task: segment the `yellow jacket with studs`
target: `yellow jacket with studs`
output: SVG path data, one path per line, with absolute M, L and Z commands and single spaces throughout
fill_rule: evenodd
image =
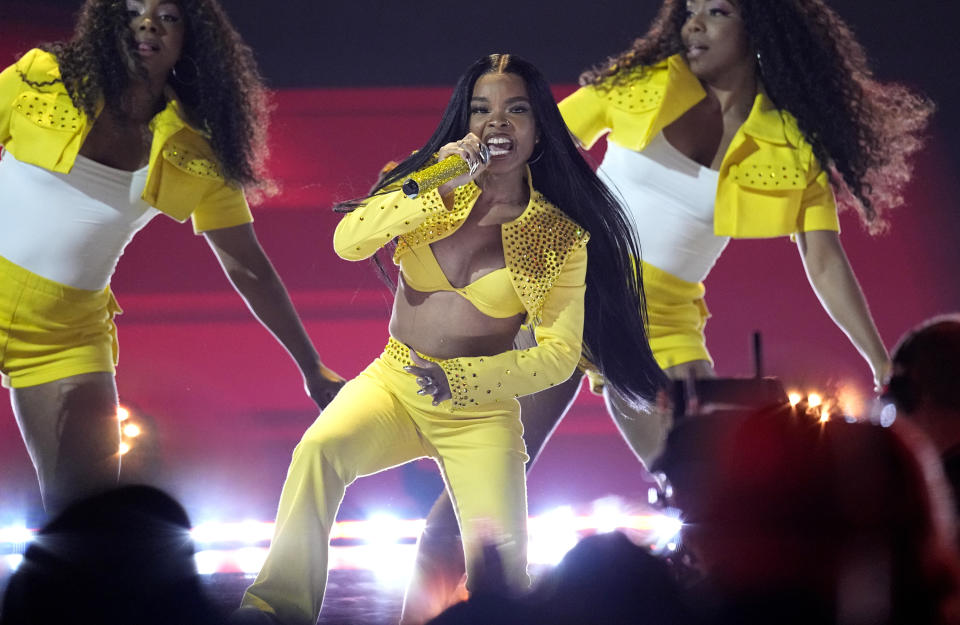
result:
M 714 230 L 716 235 L 743 238 L 766 238 L 817 230 L 839 230 L 836 205 L 828 177 L 800 132 L 795 117 L 780 109 L 761 91 L 756 97 L 751 112 L 731 142 L 720 167 L 715 205 Z M 627 84 L 607 87 L 583 86 L 560 103 L 560 110 L 571 132 L 588 148 L 609 131 L 608 140 L 628 149 L 642 151 L 657 134 L 704 98 L 706 94 L 698 79 L 690 71 L 681 55 L 675 55 L 658 64 L 638 71 L 637 78 Z
M 215 155 L 204 134 L 187 123 L 176 99 L 171 97 L 165 108 L 151 120 L 149 127 L 153 135 L 149 163 L 149 171 L 142 200 L 180 222 L 192 217 L 195 231 L 199 232 L 249 223 L 252 218 L 243 190 L 227 183 L 221 174 Z M 17 159 L 55 172 L 67 173 L 71 170 L 82 145 L 93 125 L 93 121 L 73 104 L 62 80 L 56 58 L 50 52 L 34 49 L 0 73 L 0 145 Z
M 515 349 L 489 356 L 452 358 L 438 361 L 445 373 L 452 393 L 451 410 L 469 408 L 534 393 L 567 380 L 575 369 L 581 355 L 583 323 L 588 233 L 531 186 L 529 204 L 518 218 L 500 226 L 505 262 L 513 287 L 526 311 L 526 322 L 533 326 L 537 346 L 525 349 Z M 481 188 L 471 182 L 455 189 L 449 210 L 436 189 L 411 200 L 398 191 L 373 196 L 341 220 L 334 235 L 334 249 L 345 260 L 360 260 L 369 257 L 391 240 L 398 239 L 394 259 L 398 265 L 405 254 L 451 235 L 465 222 L 481 193 Z

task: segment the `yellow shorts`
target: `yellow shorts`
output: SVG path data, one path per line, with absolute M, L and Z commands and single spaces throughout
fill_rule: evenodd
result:
M 650 264 L 641 261 L 649 327 L 648 339 L 655 359 L 662 369 L 698 360 L 705 360 L 714 364 L 705 344 L 704 328 L 710 315 L 703 298 L 705 291 L 703 284 L 687 282 Z M 578 369 L 587 375 L 592 393 L 600 395 L 605 384 L 604 377 L 594 364 L 584 357 L 580 362 Z
M 84 373 L 99 372 L 114 373 L 118 357 L 118 345 L 114 316 L 122 312 L 108 286 L 100 291 L 83 290 L 60 284 L 37 275 L 5 259 L 0 256 L 0 371 L 4 388 L 19 388 L 37 385 Z
M 644 287 L 649 325 L 649 340 L 652 352 L 660 367 L 664 369 L 696 360 L 705 360 L 713 364 L 705 343 L 704 327 L 710 315 L 704 300 L 704 283 L 693 283 L 685 281 L 648 263 L 642 262 Z

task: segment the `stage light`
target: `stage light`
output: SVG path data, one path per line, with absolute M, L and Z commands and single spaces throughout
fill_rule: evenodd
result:
M 125 406 L 119 405 L 117 409 L 117 417 L 120 422 L 127 420 L 130 416 L 130 412 Z
M 891 403 L 884 405 L 880 412 L 879 419 L 881 427 L 891 427 L 897 418 L 897 410 L 894 404 Z
M 201 550 L 194 553 L 194 559 L 199 574 L 203 575 L 207 575 L 215 573 L 219 571 L 222 562 L 224 558 L 224 552 L 217 550 Z
M 247 520 L 233 527 L 235 539 L 246 544 L 251 545 L 270 540 L 273 533 L 273 523 L 267 522 L 260 522 L 251 520 Z
M 130 438 L 135 438 L 141 434 L 141 428 L 137 425 L 133 423 L 129 423 L 123 427 L 123 434 Z
M 837 394 L 837 405 L 839 409 L 845 417 L 853 416 L 856 417 L 864 415 L 865 407 L 865 402 L 862 394 L 854 385 L 847 385 L 840 388 Z
M 192 539 L 198 546 L 208 544 L 216 541 L 217 537 L 213 530 L 214 525 L 218 525 L 214 522 L 202 522 L 193 527 L 190 531 L 190 535 Z
M 367 521 L 339 521 L 333 526 L 330 537 L 331 540 L 359 540 L 366 541 L 372 531 Z M 425 525 L 425 519 L 411 519 L 401 520 L 393 519 L 391 523 L 392 532 L 404 538 L 415 538 L 419 536 Z
M 571 548 L 579 541 L 580 537 L 577 531 L 577 519 L 571 506 L 561 506 L 542 515 L 531 519 L 529 535 L 528 558 L 531 563 L 539 564 L 556 565 Z
M 237 523 L 206 522 L 198 525 L 191 530 L 191 537 L 199 545 L 209 545 L 217 543 L 241 543 L 249 545 L 253 545 L 270 540 L 273 530 L 273 523 L 247 520 Z
M 822 396 L 817 393 L 810 393 L 807 397 L 807 403 L 809 407 L 814 408 L 820 406 L 823 400 Z
M 679 540 L 683 525 L 679 511 L 671 508 L 663 511 L 657 515 L 652 515 L 649 520 L 651 527 L 651 549 L 655 552 L 661 552 L 665 550 L 675 550 L 676 544 Z
M 24 545 L 32 541 L 34 536 L 32 531 L 22 525 L 17 525 L 0 528 L 0 544 Z
M 629 522 L 622 508 L 620 500 L 615 497 L 607 497 L 593 501 L 593 510 L 590 521 L 597 533 L 608 533 L 627 526 Z
M 791 391 L 788 395 L 789 402 L 791 406 L 797 406 L 803 398 L 802 394 L 796 391 Z
M 661 511 L 632 514 L 619 498 L 608 497 L 593 502 L 591 514 L 577 515 L 572 506 L 560 506 L 541 515 L 529 518 L 528 560 L 532 565 L 555 566 L 581 538 L 595 533 L 616 530 L 624 531 L 637 543 L 649 546 L 652 551 L 661 553 L 675 549 L 683 525 L 678 510 L 669 507 Z M 331 569 L 360 569 L 372 571 L 380 584 L 399 588 L 407 582 L 413 568 L 416 552 L 413 542 L 423 529 L 424 519 L 399 520 L 387 513 L 375 513 L 368 520 L 336 522 L 331 532 L 332 543 L 328 563 Z M 189 532 L 198 549 L 195 558 L 200 574 L 241 571 L 248 575 L 256 574 L 263 565 L 274 523 L 249 521 L 235 523 L 203 522 Z M 487 534 L 491 540 L 496 540 L 495 527 Z
M 369 567 L 373 572 L 380 585 L 395 588 L 403 588 L 407 585 L 414 566 L 416 551 L 412 545 L 395 544 L 369 545 L 363 546 L 367 550 L 371 550 Z
M 823 408 L 820 413 L 819 419 L 820 423 L 825 423 L 829 422 L 831 417 L 828 408 Z
M 402 539 L 404 534 L 402 525 L 394 516 L 387 513 L 376 513 L 368 517 L 365 529 L 362 533 L 363 540 L 370 544 L 384 546 L 395 544 Z
M 6 564 L 10 571 L 15 571 L 19 567 L 23 560 L 23 555 L 19 554 L 12 554 L 3 557 Z
M 122 456 L 129 452 L 131 450 L 131 446 L 126 441 L 122 441 L 119 445 L 118 453 Z
M 238 568 L 244 573 L 250 575 L 256 575 L 261 569 L 266 559 L 268 550 L 266 548 L 250 547 L 245 547 L 234 552 L 234 559 Z
M 577 519 L 572 507 L 568 505 L 563 505 L 552 509 L 541 515 L 532 519 L 536 523 L 538 531 L 543 530 L 558 529 L 564 531 L 576 531 Z

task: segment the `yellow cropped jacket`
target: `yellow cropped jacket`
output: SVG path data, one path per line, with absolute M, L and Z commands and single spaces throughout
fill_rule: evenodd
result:
M 792 115 L 776 108 L 771 100 L 761 91 L 756 97 L 750 114 L 733 139 L 721 163 L 715 206 L 714 229 L 716 235 L 743 238 L 767 238 L 814 230 L 839 230 L 836 205 L 827 174 L 815 157 L 809 144 L 803 137 Z M 580 88 L 560 103 L 560 110 L 569 128 L 585 147 L 590 148 L 603 134 L 610 132 L 608 140 L 628 149 L 642 151 L 656 135 L 705 97 L 705 91 L 681 55 L 675 55 L 654 66 L 638 69 L 636 78 L 626 84 L 608 88 L 592 86 Z
M 176 99 L 170 98 L 166 107 L 151 120 L 149 127 L 153 135 L 146 186 L 141 199 L 181 223 L 191 216 L 196 232 L 244 224 L 253 221 L 243 190 L 227 183 L 220 173 L 216 157 L 204 134 L 187 123 Z M 0 145 L 17 159 L 55 172 L 68 173 L 94 123 L 74 105 L 60 77 L 60 71 L 54 54 L 34 48 L 0 74 Z M 41 86 L 27 83 L 24 78 Z
M 527 313 L 526 322 L 533 326 L 537 342 L 536 347 L 480 357 L 461 357 L 438 361 L 447 376 L 452 395 L 452 409 L 480 406 L 490 402 L 531 394 L 567 380 L 573 372 L 581 356 L 588 233 L 531 187 L 530 199 L 525 211 L 516 219 L 501 226 L 505 261 L 513 286 Z M 452 209 L 447 209 L 436 189 L 411 200 L 398 191 L 375 196 L 340 221 L 334 235 L 334 249 L 344 260 L 366 259 L 394 238 L 399 239 L 393 261 L 398 264 L 405 254 L 451 235 L 464 223 L 481 192 L 479 187 L 472 182 L 454 190 Z

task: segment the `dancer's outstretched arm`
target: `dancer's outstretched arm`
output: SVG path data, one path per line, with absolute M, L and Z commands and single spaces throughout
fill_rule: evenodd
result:
M 866 300 L 843 249 L 837 232 L 819 230 L 796 234 L 797 244 L 810 284 L 824 308 L 837 325 L 843 331 L 870 366 L 877 388 L 883 383 L 889 371 L 890 365 L 889 356 L 870 313 Z
M 283 283 L 257 240 L 252 224 L 237 226 L 203 232 L 231 282 L 255 316 L 287 350 L 302 372 L 306 391 L 321 409 L 330 402 L 344 382 L 343 378 L 324 365 L 305 330 Z

